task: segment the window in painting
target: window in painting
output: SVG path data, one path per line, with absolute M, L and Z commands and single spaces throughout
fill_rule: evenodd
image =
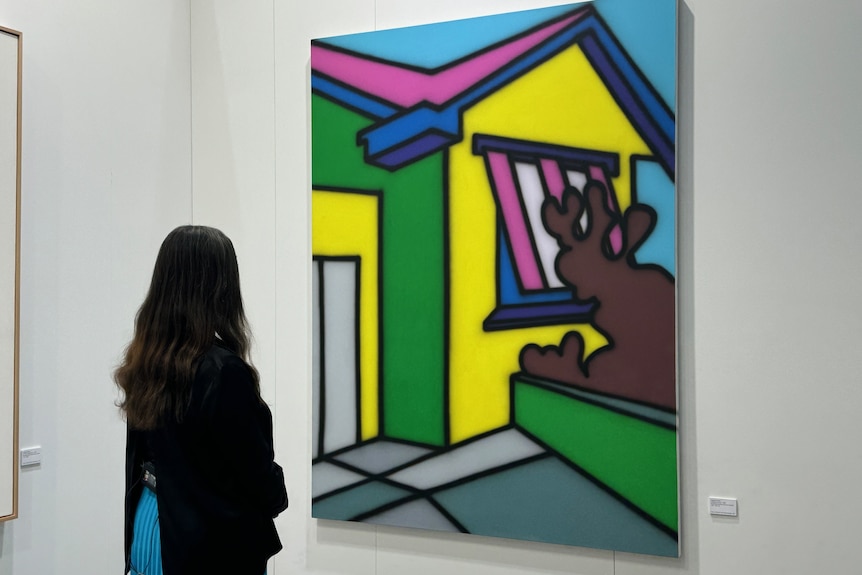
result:
M 608 209 L 618 213 L 619 208 L 610 179 L 619 174 L 619 158 L 617 154 L 476 134 L 473 141 L 473 152 L 484 157 L 492 192 L 498 209 L 497 290 L 497 306 L 484 323 L 484 330 L 489 331 L 588 321 L 593 303 L 577 300 L 572 292 L 555 273 L 555 261 L 559 248 L 556 240 L 545 228 L 542 221 L 542 206 L 547 198 L 553 197 L 561 201 L 565 190 L 572 187 L 581 192 L 590 181 L 600 181 L 608 190 Z M 610 238 L 612 250 L 621 249 L 621 234 L 616 228 Z M 582 227 L 587 225 L 585 213 L 580 223 Z

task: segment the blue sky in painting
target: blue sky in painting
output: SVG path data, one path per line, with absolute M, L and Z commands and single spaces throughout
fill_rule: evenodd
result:
M 321 39 L 326 43 L 384 59 L 426 68 L 435 68 L 500 41 L 576 8 L 578 3 L 552 7 L 434 24 L 333 37 Z M 596 0 L 593 4 L 630 55 L 670 107 L 675 108 L 675 54 L 676 0 Z
M 676 0 L 596 0 L 595 6 L 630 56 L 653 85 L 671 109 L 675 109 L 676 49 L 675 41 L 676 21 Z
M 322 39 L 327 43 L 385 59 L 427 68 L 435 68 L 488 46 L 572 10 L 575 5 L 568 5 L 425 25 L 348 35 Z
M 656 210 L 658 217 L 654 230 L 635 254 L 636 261 L 641 264 L 656 264 L 661 266 L 673 276 L 676 276 L 675 263 L 675 191 L 674 184 L 667 176 L 658 163 L 646 160 L 638 160 L 635 171 L 637 196 L 637 202 L 652 206 Z

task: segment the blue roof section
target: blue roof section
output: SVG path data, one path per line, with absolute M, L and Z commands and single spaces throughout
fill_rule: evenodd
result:
M 658 122 L 662 133 L 672 143 L 675 137 L 675 120 L 668 108 L 642 74 L 634 65 L 628 55 L 610 31 L 600 20 L 594 28 L 599 44 L 608 54 L 613 63 L 619 70 L 624 79 L 628 82 L 633 90 L 645 104 L 649 115 Z
M 379 101 L 366 95 L 362 92 L 351 88 L 334 81 L 319 73 L 312 73 L 311 82 L 312 93 L 318 93 L 360 113 L 375 119 L 387 118 L 395 114 L 400 108 Z
M 659 94 L 636 66 L 602 19 L 591 7 L 589 14 L 498 70 L 440 107 L 424 102 L 410 109 L 401 111 L 396 107 L 385 104 L 358 91 L 332 81 L 317 73 L 312 73 L 312 89 L 381 122 L 358 133 L 358 140 L 365 144 L 367 161 L 387 169 L 394 170 L 434 153 L 460 140 L 462 131 L 461 120 L 463 112 L 496 90 L 539 65 L 573 44 L 579 44 L 590 61 L 629 119 L 653 151 L 665 172 L 674 180 L 675 170 L 675 117 Z
M 330 37 L 319 39 L 327 44 L 385 60 L 428 69 L 432 69 L 442 66 L 550 20 L 588 3 L 584 2 L 441 23 Z M 675 36 L 676 18 L 668 18 L 668 12 L 677 13 L 676 0 L 595 0 L 594 5 L 626 51 L 671 108 L 675 108 L 676 67 L 668 64 L 668 58 L 675 55 Z

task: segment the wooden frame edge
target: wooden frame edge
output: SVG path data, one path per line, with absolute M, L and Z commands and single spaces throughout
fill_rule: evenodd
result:
M 19 402 L 20 393 L 19 388 L 20 334 L 20 264 L 21 242 L 21 196 L 22 122 L 23 36 L 22 32 L 0 25 L 0 32 L 17 37 L 18 46 L 17 59 L 17 86 L 16 165 L 16 186 L 15 247 L 14 296 L 13 373 L 13 432 L 12 469 L 13 473 L 12 484 L 12 511 L 10 515 L 0 516 L 0 523 L 18 518 L 19 514 L 18 500 L 19 486 Z

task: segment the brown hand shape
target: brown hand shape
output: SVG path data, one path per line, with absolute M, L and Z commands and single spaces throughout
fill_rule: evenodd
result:
M 557 239 L 561 249 L 556 260 L 557 275 L 583 300 L 597 299 L 594 321 L 595 326 L 610 342 L 584 360 L 582 336 L 573 331 L 565 335 L 560 345 L 543 348 L 531 343 L 523 348 L 520 359 L 522 369 L 530 374 L 672 410 L 676 410 L 675 373 L 675 308 L 674 279 L 659 266 L 637 264 L 633 255 L 654 228 L 656 215 L 652 208 L 638 204 L 632 205 L 621 219 L 607 209 L 605 186 L 593 181 L 587 186 L 584 198 L 573 188 L 565 192 L 562 206 L 554 199 L 547 200 L 543 208 L 544 225 Z M 618 223 L 622 231 L 624 245 L 617 255 L 610 248 L 609 234 Z M 581 230 L 579 222 L 583 213 L 587 214 L 586 229 Z

